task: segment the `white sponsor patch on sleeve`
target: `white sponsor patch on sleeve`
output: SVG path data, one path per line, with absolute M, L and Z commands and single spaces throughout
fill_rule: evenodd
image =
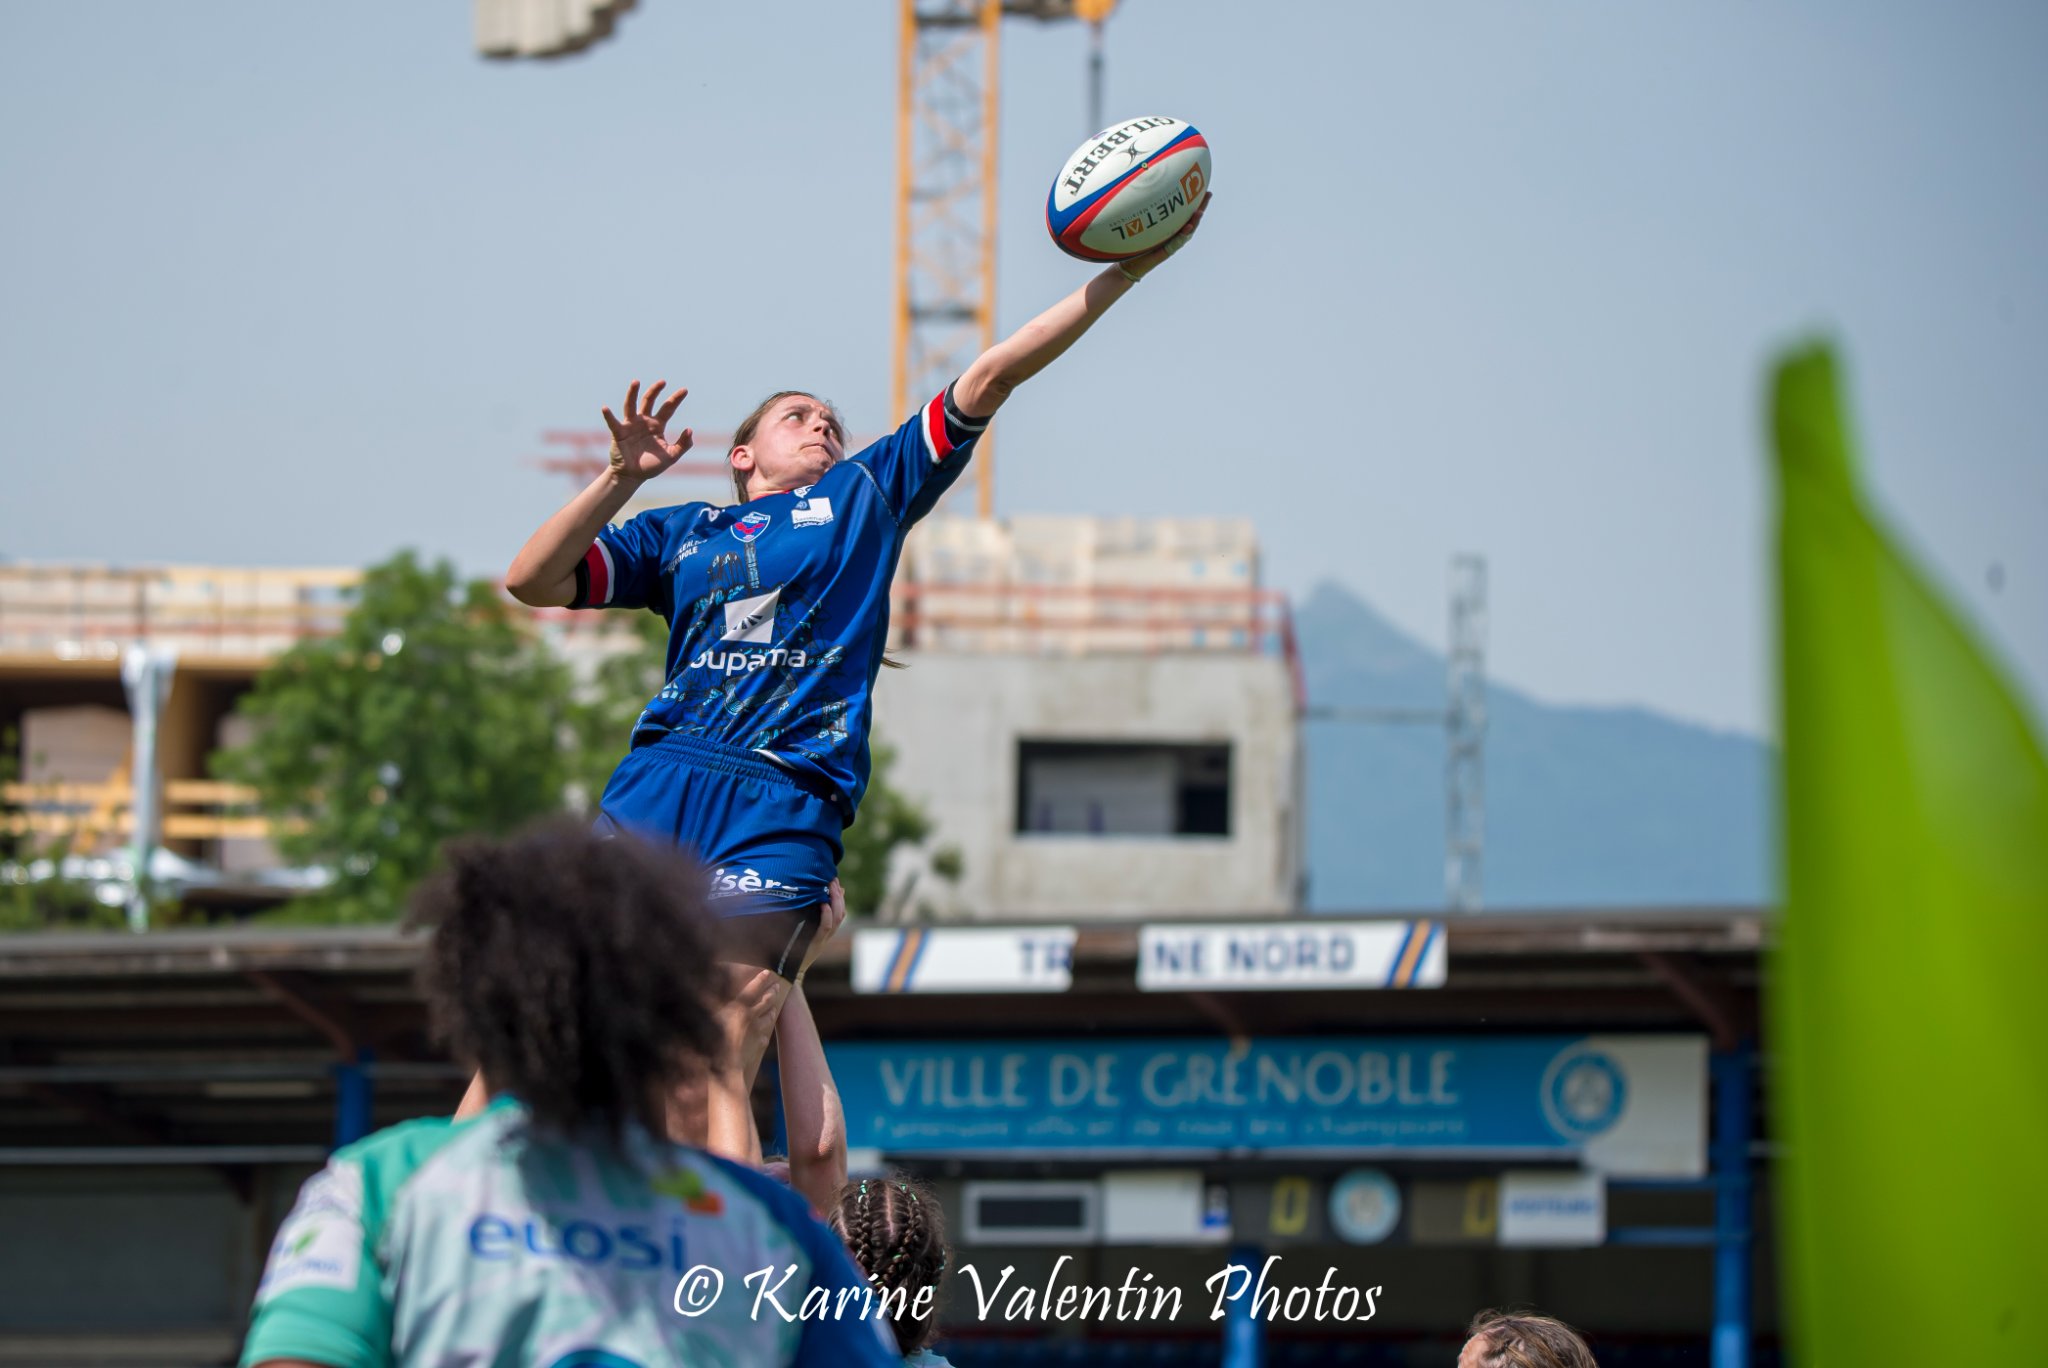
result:
M 363 1172 L 355 1161 L 334 1161 L 304 1184 L 297 1202 L 283 1223 L 274 1242 L 257 1295 L 258 1303 L 285 1292 L 314 1288 L 354 1291 L 359 1281 L 365 1237 L 363 1218 Z

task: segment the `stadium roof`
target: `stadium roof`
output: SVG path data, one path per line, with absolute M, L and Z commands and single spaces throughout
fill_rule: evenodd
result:
M 334 1126 L 337 1068 L 369 1056 L 378 1125 L 453 1107 L 464 1077 L 431 1043 L 415 981 L 423 939 L 392 927 L 239 927 L 230 929 L 0 936 L 0 1163 L 206 1161 L 232 1174 L 235 1164 L 318 1157 Z M 1389 1034 L 1418 1032 L 1703 1031 L 1725 1046 L 1757 1035 L 1758 953 L 1766 937 L 1768 914 L 1754 907 L 1575 910 L 1460 916 L 1448 920 L 1448 982 L 1432 991 L 1137 992 L 1137 924 L 1082 924 L 1075 947 L 1073 985 L 1067 993 L 1004 996 L 997 1014 L 984 994 L 855 995 L 849 984 L 850 936 L 828 944 L 806 985 L 825 1040 L 1048 1036 Z

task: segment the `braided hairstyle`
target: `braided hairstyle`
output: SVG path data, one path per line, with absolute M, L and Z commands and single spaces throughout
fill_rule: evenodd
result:
M 569 1137 L 592 1133 L 615 1144 L 631 1123 L 658 1135 L 665 1131 L 668 1094 L 718 1048 L 722 1036 L 708 1004 L 715 1000 L 713 940 L 703 904 L 704 875 L 678 857 L 628 838 L 601 840 L 581 824 L 556 819 L 503 840 L 471 838 L 448 843 L 437 870 L 413 898 L 413 922 L 435 927 L 421 973 L 432 1024 L 460 1062 L 479 1069 L 494 1091 L 510 1093 L 526 1105 L 537 1124 Z
M 942 1210 L 932 1191 L 919 1181 L 900 1174 L 847 1183 L 827 1221 L 848 1246 L 878 1296 L 902 1288 L 902 1296 L 890 1298 L 890 1320 L 901 1352 L 907 1356 L 925 1348 L 936 1334 L 936 1305 L 940 1279 L 949 1261 Z M 933 1300 L 921 1317 L 914 1306 L 921 1289 L 933 1288 Z

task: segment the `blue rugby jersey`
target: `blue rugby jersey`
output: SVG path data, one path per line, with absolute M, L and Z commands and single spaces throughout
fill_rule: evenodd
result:
M 988 420 L 969 418 L 957 408 L 951 385 L 896 431 L 836 465 L 813 485 L 728 507 L 696 502 L 647 511 L 601 531 L 578 569 L 574 608 L 646 607 L 661 613 L 670 625 L 665 684 L 635 724 L 636 744 L 657 733 L 677 733 L 756 752 L 824 779 L 846 799 L 842 814 L 849 822 L 868 784 L 872 686 L 880 668 L 889 619 L 889 588 L 907 531 L 957 479 Z

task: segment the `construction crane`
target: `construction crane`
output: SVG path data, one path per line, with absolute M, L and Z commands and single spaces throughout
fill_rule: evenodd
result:
M 899 0 L 898 174 L 891 413 L 911 414 L 995 342 L 995 287 L 1000 30 L 1004 17 L 1046 22 L 1085 21 L 1091 29 L 1089 133 L 1102 125 L 1103 27 L 1119 0 Z M 607 36 L 634 0 L 474 0 L 476 49 L 492 58 L 551 58 L 578 51 Z M 982 437 L 976 463 L 976 513 L 993 516 L 994 453 L 991 436 Z M 576 456 L 547 458 L 558 468 L 580 471 L 594 467 L 589 435 L 550 433 L 545 440 L 579 447 Z
M 1102 28 L 1118 0 L 900 0 L 897 160 L 898 165 L 892 411 L 911 413 L 994 344 L 1000 30 L 1004 16 L 1047 22 L 1078 19 L 1091 24 L 1091 130 L 1100 126 Z M 977 515 L 992 517 L 995 463 L 990 436 L 982 437 L 975 462 Z

